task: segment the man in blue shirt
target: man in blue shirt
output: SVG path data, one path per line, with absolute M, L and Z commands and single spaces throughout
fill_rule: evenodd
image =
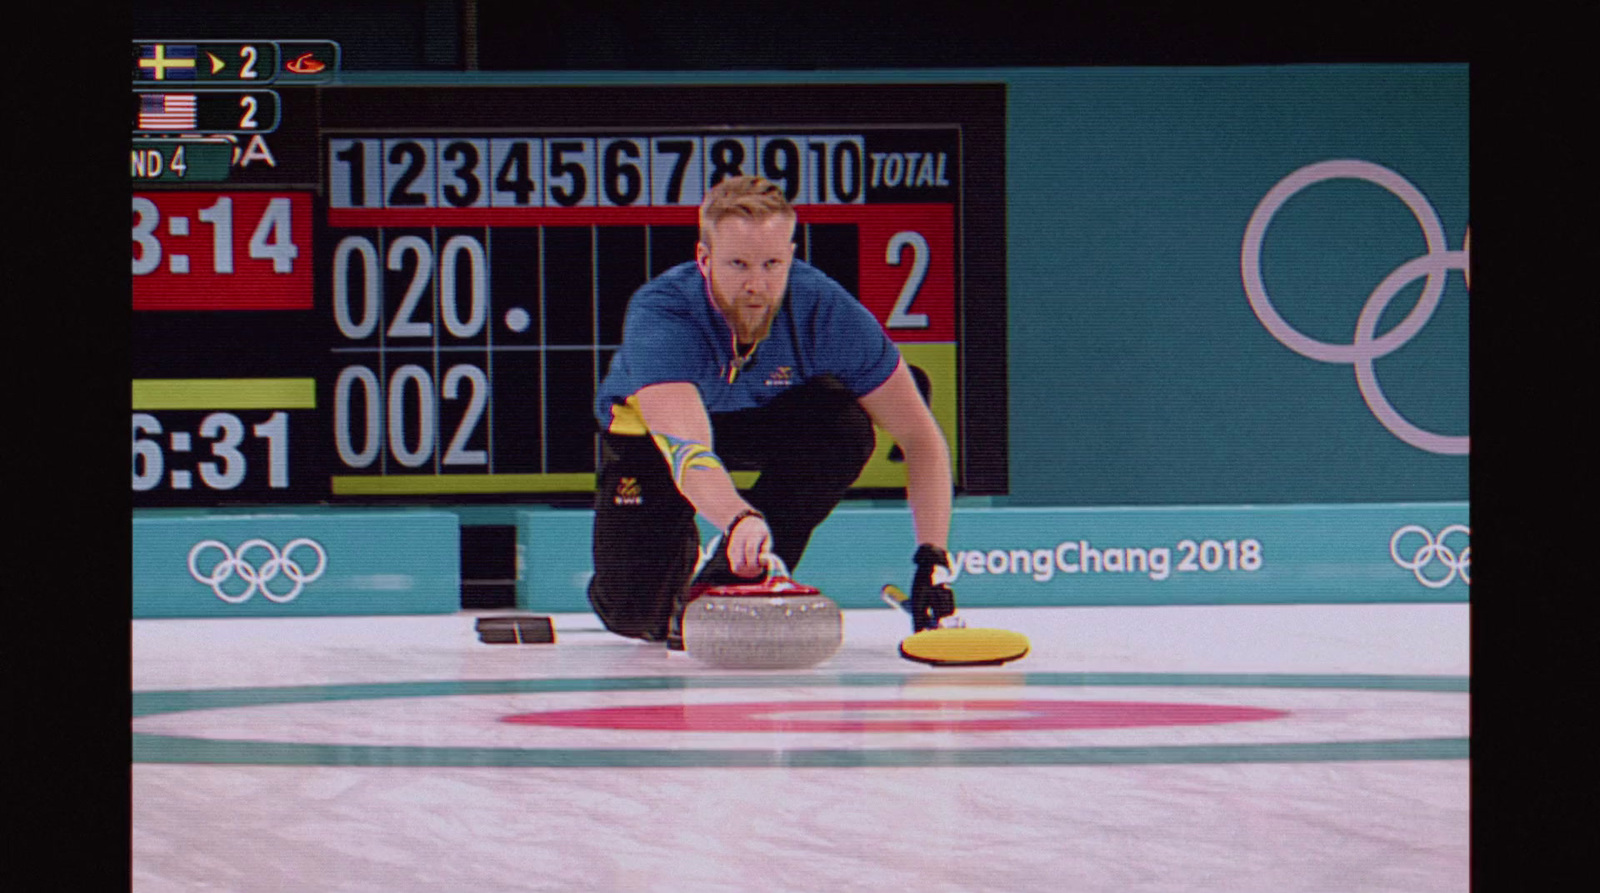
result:
M 874 452 L 874 423 L 896 440 L 905 455 L 908 497 L 918 546 L 909 604 L 914 632 L 932 628 L 955 610 L 953 593 L 933 569 L 949 567 L 947 544 L 953 486 L 948 447 L 900 353 L 874 317 L 838 283 L 794 256 L 796 215 L 777 185 L 761 177 L 726 178 L 711 190 L 701 207 L 696 259 L 668 270 L 635 292 L 626 311 L 622 344 L 597 392 L 596 414 L 602 433 L 593 543 L 595 571 L 588 596 L 598 616 L 613 633 L 681 646 L 678 623 L 691 590 L 753 579 L 763 573 L 762 554 L 772 551 L 791 569 L 797 566 L 813 531 L 833 510 Z M 698 574 L 699 540 L 696 512 L 722 531 Z M 738 492 L 728 471 L 734 468 L 759 470 L 760 476 L 746 496 Z

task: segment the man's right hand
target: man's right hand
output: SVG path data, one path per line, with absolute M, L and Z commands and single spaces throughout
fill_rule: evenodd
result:
M 732 570 L 737 576 L 749 578 L 761 575 L 766 569 L 762 559 L 763 554 L 771 551 L 771 532 L 764 517 L 752 509 L 738 515 L 725 533 L 727 559 Z
M 741 497 L 730 474 L 711 450 L 712 426 L 696 385 L 681 382 L 666 382 L 641 388 L 636 395 L 642 417 L 672 471 L 675 485 L 699 515 L 708 519 L 730 519 L 722 534 L 728 564 L 736 576 L 751 578 L 760 576 L 764 569 L 760 556 L 771 547 L 771 532 L 765 520 Z

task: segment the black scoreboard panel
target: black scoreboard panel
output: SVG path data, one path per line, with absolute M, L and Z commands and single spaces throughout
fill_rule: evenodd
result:
M 719 87 L 331 87 L 284 89 L 279 129 L 266 139 L 273 164 L 236 164 L 229 181 L 192 192 L 169 181 L 135 186 L 135 505 L 561 499 L 592 491 L 596 460 L 595 389 L 617 347 L 628 298 L 648 278 L 693 257 L 698 205 L 706 190 L 728 174 L 759 173 L 781 183 L 800 216 L 797 254 L 841 282 L 878 316 L 920 376 L 956 454 L 958 487 L 969 494 L 1006 491 L 1003 85 Z M 898 486 L 904 477 L 882 445 L 857 486 L 864 492 Z

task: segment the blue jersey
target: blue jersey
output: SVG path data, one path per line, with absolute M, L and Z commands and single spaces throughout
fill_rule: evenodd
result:
M 713 303 L 706 280 L 693 261 L 676 266 L 641 287 L 630 300 L 625 316 L 622 342 L 596 394 L 595 414 L 603 430 L 623 434 L 648 433 L 633 397 L 642 387 L 667 382 L 694 383 L 709 413 L 735 412 L 764 405 L 790 388 L 822 375 L 831 375 L 856 396 L 866 395 L 887 381 L 899 362 L 900 353 L 873 315 L 842 286 L 808 263 L 796 259 L 791 267 L 785 296 L 767 335 L 741 367 L 736 361 L 733 330 Z

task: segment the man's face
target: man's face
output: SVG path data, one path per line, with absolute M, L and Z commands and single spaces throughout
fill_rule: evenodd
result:
M 711 246 L 697 242 L 697 264 L 708 278 L 713 299 L 741 342 L 751 343 L 765 338 L 783 298 L 796 245 L 792 242 L 796 218 L 774 214 L 758 222 L 739 216 L 726 217 L 713 228 Z

